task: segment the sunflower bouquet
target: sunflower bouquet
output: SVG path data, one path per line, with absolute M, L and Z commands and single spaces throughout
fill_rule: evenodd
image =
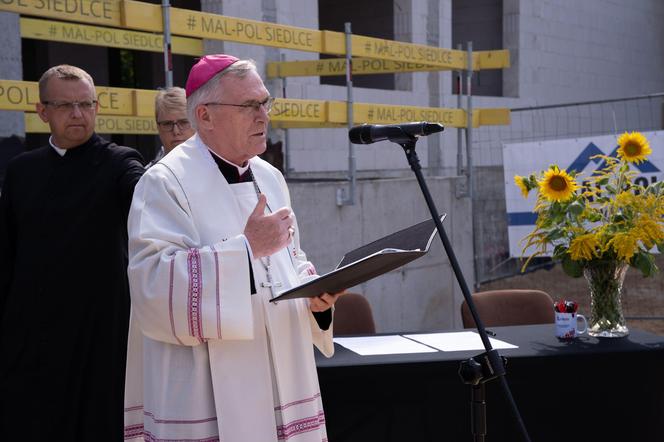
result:
M 612 262 L 625 263 L 640 270 L 644 276 L 651 276 L 658 270 L 651 252 L 655 246 L 664 252 L 664 182 L 653 183 L 646 188 L 634 183 L 635 173 L 630 170 L 630 164 L 643 162 L 652 152 L 647 139 L 639 132 L 622 134 L 618 139 L 618 156 L 596 155 L 593 159 L 599 158 L 603 163 L 592 175 L 580 181 L 581 177 L 552 165 L 547 170 L 527 176 L 514 176 L 515 182 L 526 198 L 531 191 L 538 191 L 538 196 L 534 211 L 538 215 L 534 230 L 523 239 L 524 251 L 534 247 L 534 252 L 524 265 L 524 270 L 531 258 L 552 249 L 553 258 L 561 261 L 564 271 L 571 276 L 578 277 L 595 262 Z

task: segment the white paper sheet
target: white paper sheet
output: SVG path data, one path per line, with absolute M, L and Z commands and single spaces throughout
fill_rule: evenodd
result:
M 462 332 L 435 333 L 425 334 L 415 334 L 403 335 L 406 337 L 443 351 L 458 351 L 485 350 L 478 333 L 470 331 Z M 489 339 L 494 349 L 505 349 L 518 348 L 518 346 L 490 337 Z
M 339 338 L 334 338 L 334 342 L 360 355 L 383 355 L 392 354 L 423 353 L 436 352 L 437 350 L 422 344 L 403 337 L 399 335 L 392 335 L 388 336 L 376 336 Z

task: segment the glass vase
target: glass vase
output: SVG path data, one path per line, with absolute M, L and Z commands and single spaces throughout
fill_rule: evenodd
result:
M 622 309 L 621 298 L 623 283 L 629 265 L 625 262 L 608 260 L 610 261 L 592 261 L 584 267 L 584 275 L 589 285 L 591 300 L 591 316 L 588 328 L 588 335 L 598 337 L 621 337 L 629 335 L 629 331 L 626 325 Z

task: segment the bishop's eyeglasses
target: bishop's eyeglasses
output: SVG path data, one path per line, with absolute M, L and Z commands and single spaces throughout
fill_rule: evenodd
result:
M 172 132 L 177 125 L 178 131 L 183 131 L 187 130 L 191 128 L 191 122 L 187 119 L 182 119 L 178 120 L 170 120 L 158 121 L 157 123 L 160 128 L 167 132 Z
M 64 101 L 49 101 L 45 100 L 41 102 L 41 103 L 47 106 L 50 106 L 57 111 L 63 111 L 72 112 L 76 108 L 82 111 L 89 111 L 95 108 L 98 100 L 91 100 L 70 102 Z
M 243 108 L 247 110 L 259 111 L 262 105 L 268 115 L 271 111 L 275 100 L 275 97 L 268 96 L 267 98 L 262 101 L 258 101 L 254 100 L 248 102 L 244 104 L 236 104 L 217 102 L 213 102 L 203 103 L 207 106 L 211 105 L 224 106 L 229 106 Z

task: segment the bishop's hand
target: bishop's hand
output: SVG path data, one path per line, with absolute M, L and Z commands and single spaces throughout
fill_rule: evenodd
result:
M 284 207 L 271 214 L 266 214 L 265 209 L 267 204 L 267 200 L 264 194 L 260 194 L 258 198 L 258 203 L 248 219 L 243 233 L 247 239 L 252 250 L 254 258 L 259 258 L 271 255 L 285 247 L 289 243 L 292 233 L 292 226 L 294 222 L 294 218 L 291 208 Z
M 345 294 L 347 292 L 344 290 L 335 294 L 325 293 L 320 295 L 316 297 L 309 298 L 309 304 L 311 312 L 323 312 L 331 308 L 335 304 L 339 297 Z

